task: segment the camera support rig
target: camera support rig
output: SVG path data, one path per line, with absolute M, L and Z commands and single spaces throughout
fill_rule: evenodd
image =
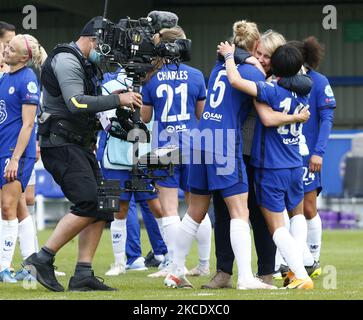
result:
M 99 50 L 109 63 L 120 65 L 125 69 L 128 78 L 133 79 L 133 85 L 129 89 L 135 92 L 141 93 L 142 80 L 154 67 L 152 62 L 155 57 L 164 57 L 177 62 L 190 60 L 191 44 L 190 39 L 180 39 L 172 43 L 162 43 L 156 46 L 152 40 L 153 35 L 163 28 L 170 28 L 177 25 L 178 18 L 174 13 L 161 11 L 151 11 L 147 18 L 140 18 L 134 21 L 128 17 L 115 24 L 106 19 L 109 1 L 105 0 L 105 4 L 103 16 L 95 22 L 95 34 L 98 40 Z M 150 143 L 150 133 L 140 118 L 140 109 L 136 108 L 132 114 L 128 111 L 117 109 L 116 114 L 120 127 L 109 133 L 120 139 L 133 143 L 133 157 L 131 175 L 131 180 L 125 181 L 125 187 L 120 192 L 157 192 L 155 187 L 150 188 L 149 180 L 165 178 L 174 174 L 174 165 L 180 163 L 179 147 L 171 146 L 156 149 L 140 157 L 139 152 L 139 143 Z M 99 210 L 106 212 L 118 211 L 118 195 L 120 191 L 117 180 L 102 180 L 98 190 L 99 198 Z M 159 171 L 166 172 L 166 176 L 154 175 L 155 171 Z M 121 126 L 125 125 L 126 129 Z

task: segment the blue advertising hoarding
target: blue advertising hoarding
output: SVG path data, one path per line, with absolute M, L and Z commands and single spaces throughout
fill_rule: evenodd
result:
M 354 130 L 336 130 L 331 133 L 324 158 L 323 166 L 322 171 L 322 180 L 323 188 L 322 195 L 325 197 L 343 197 L 343 184 L 345 165 L 345 159 L 351 151 L 352 145 L 352 139 L 356 133 L 362 133 L 362 131 Z

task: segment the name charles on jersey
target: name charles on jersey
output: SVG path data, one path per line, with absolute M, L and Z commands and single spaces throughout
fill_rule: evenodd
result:
M 162 71 L 157 73 L 157 77 L 159 81 L 172 80 L 188 80 L 188 71 L 185 71 L 181 70 L 179 71 Z

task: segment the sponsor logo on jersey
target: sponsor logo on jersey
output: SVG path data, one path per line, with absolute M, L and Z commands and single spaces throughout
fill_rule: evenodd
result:
M 167 132 L 171 133 L 175 131 L 175 127 L 171 125 L 169 125 L 168 127 L 167 125 L 167 129 L 166 127 Z
M 166 130 L 167 130 L 168 133 L 179 132 L 185 131 L 187 130 L 187 126 L 184 124 L 180 124 L 182 125 L 177 125 L 173 126 L 171 125 L 167 126 Z
M 299 137 L 295 137 L 297 138 L 285 138 L 283 139 L 283 143 L 286 145 L 294 145 L 299 144 Z
M 223 115 L 221 114 L 219 114 L 211 112 L 206 111 L 206 112 L 203 113 L 203 119 L 207 120 L 211 120 L 215 121 L 220 122 L 222 121 Z

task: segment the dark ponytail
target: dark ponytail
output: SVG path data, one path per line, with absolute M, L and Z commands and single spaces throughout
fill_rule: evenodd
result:
M 317 38 L 313 36 L 311 36 L 303 40 L 304 48 L 304 55 L 303 53 L 305 63 L 313 69 L 317 69 L 319 67 L 321 59 L 323 58 L 324 54 L 324 45 L 320 44 Z
M 298 41 L 296 40 L 288 42 L 295 47 L 300 51 L 303 56 L 304 62 L 305 65 L 310 68 L 316 70 L 319 66 L 321 60 L 324 55 L 324 45 L 320 44 L 316 37 L 313 36 L 312 35 L 302 41 Z

